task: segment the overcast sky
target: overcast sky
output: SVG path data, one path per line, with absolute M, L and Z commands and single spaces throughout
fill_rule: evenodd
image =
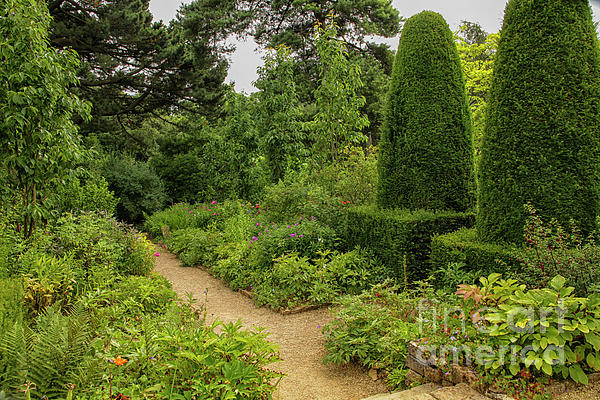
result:
M 443 15 L 448 22 L 452 30 L 456 30 L 462 20 L 477 22 L 488 32 L 496 32 L 501 28 L 504 8 L 507 1 L 502 0 L 394 0 L 393 5 L 398 9 L 401 16 L 409 17 L 423 10 L 433 10 Z M 262 63 L 260 54 L 255 51 L 256 47 L 253 41 L 237 43 L 237 51 L 233 54 L 227 82 L 235 82 L 236 91 L 244 91 L 248 93 L 255 91 L 252 82 L 257 78 L 256 69 Z M 186 3 L 190 1 L 174 0 L 150 0 L 150 9 L 156 20 L 163 20 L 166 24 L 175 17 L 177 10 L 182 3 Z M 600 19 L 600 0 L 591 0 L 595 20 Z M 394 49 L 397 45 L 397 38 L 387 41 Z

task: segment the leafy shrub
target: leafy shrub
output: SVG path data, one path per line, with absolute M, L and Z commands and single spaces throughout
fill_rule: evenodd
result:
M 149 234 L 156 238 L 163 237 L 163 233 L 170 233 L 180 229 L 189 228 L 205 228 L 212 224 L 222 224 L 228 217 L 239 214 L 243 205 L 236 201 L 227 201 L 223 203 L 219 203 L 214 200 L 207 202 L 194 205 L 186 203 L 179 203 L 168 208 L 150 215 L 145 221 L 144 228 Z
M 513 245 L 487 243 L 481 242 L 477 237 L 477 231 L 473 228 L 462 228 L 457 231 L 434 236 L 431 243 L 431 256 L 430 261 L 433 268 L 442 268 L 451 263 L 461 263 L 465 265 L 465 270 L 470 272 L 477 271 L 487 274 L 494 272 L 503 272 L 517 267 L 519 264 L 518 260 L 512 252 Z
M 24 312 L 23 302 L 24 294 L 23 285 L 20 279 L 0 279 L 0 343 L 4 342 L 4 336 L 16 326 L 23 324 Z M 4 382 L 13 371 L 9 369 L 10 357 L 7 357 L 5 353 L 0 351 L 0 382 Z M 0 391 L 2 386 L 0 383 Z
M 481 241 L 518 243 L 522 241 L 526 213 L 522 206 L 530 201 L 546 221 L 555 218 L 564 227 L 572 217 L 585 235 L 595 229 L 595 220 L 600 204 L 599 187 L 600 154 L 596 135 L 600 128 L 600 50 L 590 8 L 588 2 L 572 2 L 513 0 L 508 3 L 498 47 L 487 108 L 479 168 L 477 231 Z
M 72 258 L 67 256 L 60 257 L 54 256 L 48 256 L 43 254 L 36 256 L 28 266 L 27 272 L 23 273 L 25 291 L 23 301 L 28 312 L 33 315 L 37 315 L 46 308 L 57 303 L 61 308 L 66 309 L 71 306 L 78 293 L 83 292 L 85 289 L 83 282 L 85 278 L 82 269 L 78 267 Z
M 314 220 L 302 220 L 294 224 L 274 224 L 261 232 L 261 235 L 255 236 L 251 239 L 249 245 L 251 249 L 248 259 L 248 264 L 253 269 L 257 271 L 267 271 L 273 264 L 273 260 L 280 256 L 288 253 L 295 252 L 300 256 L 308 257 L 309 259 L 316 258 L 319 252 L 336 249 L 339 239 L 334 231 L 330 228 Z
M 348 210 L 347 244 L 352 247 L 357 246 L 371 250 L 391 271 L 391 278 L 412 281 L 426 278 L 429 272 L 430 266 L 428 259 L 431 247 L 431 238 L 437 234 L 449 232 L 465 226 L 472 226 L 474 219 L 473 214 L 467 213 L 396 210 L 380 210 L 374 207 L 355 207 Z M 404 273 L 405 266 L 404 262 L 406 256 L 406 277 Z
M 503 371 L 514 376 L 521 372 L 523 368 L 528 368 L 532 373 L 543 374 L 550 377 L 559 376 L 565 379 L 569 377 L 579 383 L 589 383 L 584 370 L 600 370 L 600 360 L 597 355 L 600 348 L 600 322 L 597 317 L 600 312 L 600 296 L 594 295 L 588 298 L 578 298 L 573 295 L 574 288 L 565 286 L 566 280 L 559 275 L 553 278 L 547 288 L 527 290 L 525 285 L 520 284 L 515 280 L 502 280 L 500 274 L 493 274 L 486 278 L 481 278 L 481 286 L 464 286 L 458 293 L 480 310 L 480 320 L 486 325 L 486 329 L 480 335 L 485 337 L 485 343 L 495 347 L 496 351 L 489 353 L 481 367 L 489 374 L 497 374 Z M 511 354 L 523 355 L 523 358 L 506 356 L 497 350 L 510 347 Z
M 429 280 L 436 289 L 443 290 L 450 294 L 454 293 L 456 287 L 462 284 L 472 284 L 476 282 L 479 277 L 483 275 L 482 271 L 478 270 L 469 270 L 465 268 L 466 264 L 461 262 L 451 262 L 444 266 L 440 266 L 438 269 L 433 271 Z
M 18 225 L 14 219 L 3 210 L 0 210 L 0 278 L 9 276 L 15 268 L 14 261 L 25 248 L 26 242 L 22 234 L 18 230 Z
M 378 165 L 379 179 L 377 194 L 377 204 L 384 208 L 396 208 L 466 211 L 473 206 L 472 183 L 472 148 L 470 111 L 468 105 L 462 68 L 452 33 L 443 17 L 435 12 L 424 11 L 406 20 L 401 34 L 393 70 L 385 119 L 383 124 Z
M 144 235 L 140 234 L 132 228 L 100 214 L 90 213 L 81 213 L 77 215 L 67 214 L 57 221 L 52 233 L 55 241 L 55 250 L 59 254 L 71 255 L 84 271 L 86 284 L 96 286 L 92 281 L 107 283 L 114 279 L 113 273 L 134 274 L 147 274 L 153 267 L 154 261 L 152 257 L 153 249 L 151 244 Z
M 320 186 L 311 184 L 305 181 L 300 177 L 290 176 L 287 180 L 281 181 L 277 184 L 266 188 L 264 197 L 261 206 L 265 218 L 269 221 L 286 224 L 296 221 L 300 218 L 307 219 L 314 217 L 326 224 L 331 226 L 335 226 L 336 222 L 341 218 L 343 206 L 338 198 L 334 197 L 328 192 Z
M 133 275 L 144 276 L 149 274 L 154 267 L 154 256 L 155 248 L 153 243 L 146 237 L 144 233 L 140 233 L 130 227 L 126 231 L 124 236 L 121 240 L 124 245 L 125 250 L 118 266 L 119 273 L 127 275 Z
M 212 229 L 189 228 L 175 231 L 172 235 L 167 238 L 165 242 L 170 251 L 177 253 L 184 266 L 191 266 L 198 265 L 208 267 L 214 265 L 217 259 L 217 248 L 222 241 L 222 235 L 219 231 Z
M 252 274 L 253 270 L 249 265 L 248 260 L 250 249 L 245 241 L 241 243 L 237 242 L 231 243 L 223 242 L 217 250 L 219 259 L 211 269 L 211 273 L 222 279 L 233 289 L 245 289 L 251 287 L 254 282 Z
M 330 195 L 335 197 L 339 202 L 344 201 L 355 206 L 364 205 L 371 205 L 375 203 L 375 196 L 377 184 L 377 147 L 368 147 L 366 150 L 360 147 L 347 147 L 341 150 L 340 159 L 334 163 L 327 165 L 322 169 L 313 171 L 306 179 L 312 186 L 317 185 L 323 187 Z
M 513 257 L 519 260 L 519 269 L 517 273 L 521 280 L 533 288 L 542 288 L 547 286 L 551 278 L 557 275 L 561 275 L 567 279 L 567 283 L 575 288 L 575 295 L 586 296 L 593 292 L 600 292 L 600 268 L 600 248 L 593 236 L 584 242 L 576 226 L 572 224 L 569 231 L 564 230 L 556 220 L 551 220 L 548 224 L 544 224 L 540 216 L 529 204 L 526 208 L 529 214 L 525 229 L 525 245 L 517 248 L 513 251 Z
M 397 294 L 397 287 L 384 285 L 377 285 L 357 296 L 345 296 L 337 300 L 335 317 L 323 330 L 326 342 L 325 346 L 328 353 L 323 361 L 338 364 L 346 364 L 352 362 L 357 362 L 368 368 L 378 368 L 390 371 L 404 368 L 407 352 L 407 343 L 419 337 L 419 328 L 416 322 L 415 303 L 405 294 Z
M 274 260 L 273 268 L 261 273 L 254 285 L 254 300 L 259 305 L 267 304 L 276 309 L 283 308 L 291 309 L 300 305 L 319 305 L 331 302 L 340 294 L 358 294 L 363 290 L 383 280 L 384 273 L 382 265 L 372 259 L 368 253 L 363 253 L 356 250 L 348 253 L 324 252 L 318 259 L 310 260 L 306 257 L 300 257 L 295 253 L 286 254 Z
M 59 214 L 70 211 L 103 211 L 110 215 L 115 213 L 119 199 L 114 197 L 114 193 L 109 190 L 107 181 L 102 176 L 96 180 L 88 181 L 83 185 L 78 178 L 70 181 L 64 186 L 60 188 L 58 196 L 58 208 Z
M 112 155 L 105 163 L 102 170 L 102 174 L 108 183 L 108 187 L 120 200 L 116 208 L 116 212 L 119 219 L 132 223 L 139 223 L 143 221 L 144 215 L 149 215 L 158 210 L 162 210 L 168 201 L 163 182 L 149 165 L 123 156 L 118 156 Z

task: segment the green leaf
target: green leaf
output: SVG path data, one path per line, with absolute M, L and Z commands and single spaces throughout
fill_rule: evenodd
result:
M 553 374 L 552 367 L 550 364 L 546 363 L 545 362 L 542 366 L 542 371 L 548 375 L 548 376 L 552 376 Z
M 586 333 L 585 336 L 586 341 L 593 346 L 594 350 L 599 351 L 600 349 L 600 336 L 596 334 L 592 333 Z
M 509 366 L 509 370 L 510 372 L 513 376 L 519 373 L 520 371 L 520 366 L 517 364 L 510 364 Z
M 569 375 L 573 381 L 583 384 L 587 385 L 588 383 L 588 378 L 579 364 L 575 364 L 569 367 Z
M 563 277 L 559 275 L 557 275 L 551 280 L 550 285 L 554 290 L 558 291 L 563 288 L 565 283 L 566 283 L 566 279 Z

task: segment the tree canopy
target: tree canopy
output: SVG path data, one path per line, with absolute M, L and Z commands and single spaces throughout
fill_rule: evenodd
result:
M 76 50 L 82 61 L 79 72 L 80 86 L 75 90 L 81 97 L 93 102 L 93 124 L 84 128 L 89 131 L 113 131 L 117 128 L 133 125 L 143 116 L 147 116 L 172 107 L 196 108 L 198 112 L 210 115 L 215 112 L 221 103 L 224 89 L 223 84 L 227 71 L 227 62 L 223 55 L 228 52 L 223 40 L 232 28 L 225 6 L 217 7 L 220 19 L 215 16 L 215 8 L 207 1 L 184 6 L 168 27 L 160 22 L 153 22 L 148 0 L 101 0 L 92 2 L 80 0 L 49 0 L 48 5 L 52 18 L 50 41 L 55 48 Z

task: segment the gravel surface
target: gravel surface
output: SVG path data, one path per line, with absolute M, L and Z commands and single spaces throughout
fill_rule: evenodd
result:
M 239 293 L 233 291 L 202 269 L 182 267 L 175 255 L 166 252 L 161 247 L 160 254 L 157 258 L 156 271 L 172 282 L 173 288 L 182 298 L 186 293 L 192 293 L 200 302 L 206 304 L 208 322 L 218 319 L 224 322 L 242 321 L 244 327 L 248 329 L 263 327 L 270 333 L 268 340 L 279 344 L 282 361 L 271 367 L 286 374 L 282 381 L 273 399 L 288 400 L 347 400 L 360 399 L 379 393 L 387 392 L 385 385 L 380 380 L 374 382 L 366 372 L 355 366 L 340 367 L 322 362 L 326 352 L 323 346 L 324 341 L 319 329 L 332 318 L 326 308 L 290 315 L 282 315 L 265 308 L 256 307 L 251 300 Z

